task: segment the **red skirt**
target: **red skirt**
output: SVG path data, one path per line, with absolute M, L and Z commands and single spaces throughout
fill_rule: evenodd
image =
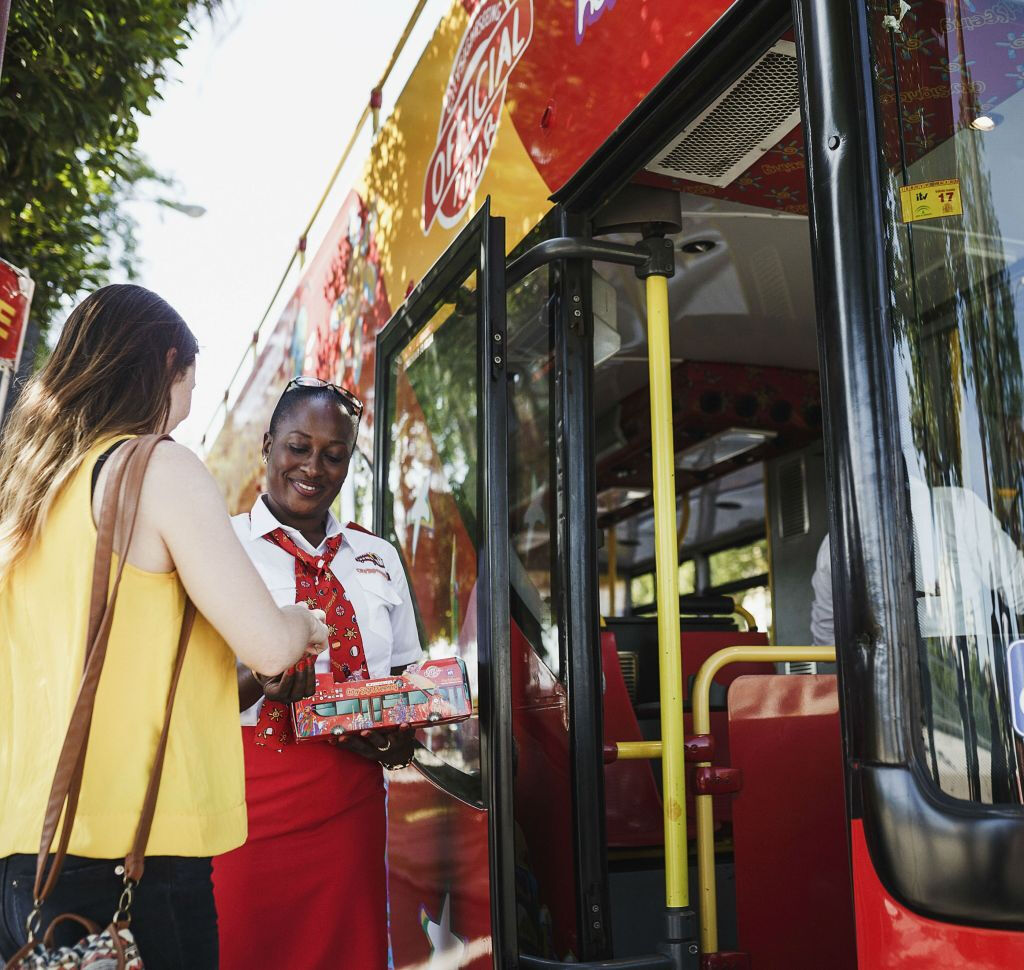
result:
M 386 970 L 388 959 L 385 850 L 386 834 L 385 793 L 380 766 L 325 742 L 295 743 L 278 752 L 253 744 L 253 727 L 243 727 L 249 838 L 242 847 L 213 860 L 213 880 L 219 928 L 221 970 L 338 970 Z

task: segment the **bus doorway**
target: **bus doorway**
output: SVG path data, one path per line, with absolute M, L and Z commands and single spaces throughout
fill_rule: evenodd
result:
M 532 797 L 538 779 L 516 774 L 517 911 L 550 922 L 548 937 L 519 935 L 523 967 L 570 955 L 559 947 L 559 912 L 569 900 L 550 873 L 571 870 L 591 895 L 578 892 L 573 957 L 638 959 L 665 937 L 666 883 L 688 882 L 688 903 L 698 911 L 704 966 L 854 967 L 856 962 L 837 691 L 830 634 L 811 635 L 815 570 L 827 528 L 822 406 L 806 183 L 794 44 L 783 37 L 741 72 L 684 128 L 666 140 L 663 131 L 636 155 L 641 164 L 603 194 L 576 226 L 577 252 L 568 246 L 550 274 L 531 267 L 529 252 L 509 265 L 508 351 L 514 378 L 510 388 L 510 544 L 513 617 L 516 581 L 567 621 L 578 594 L 595 616 L 599 678 L 591 720 L 600 729 L 603 805 L 578 783 L 587 741 L 574 704 L 591 683 L 570 628 L 525 652 L 512 646 L 513 711 L 520 767 L 544 750 L 548 773 L 561 760 L 563 788 L 548 784 L 543 806 Z M 664 609 L 656 567 L 656 439 L 669 427 L 672 436 L 674 579 L 680 617 L 673 649 L 682 668 L 681 713 L 689 750 L 682 806 L 662 785 L 664 643 L 659 643 L 659 615 Z M 642 248 L 653 240 L 670 253 L 667 277 L 670 397 L 661 415 L 652 394 L 650 289 L 635 268 L 600 247 Z M 569 540 L 556 534 L 559 516 L 596 528 L 593 574 L 570 560 Z M 681 859 L 665 848 L 666 804 L 686 819 L 686 846 Z M 573 463 L 570 423 L 574 405 L 592 422 L 580 470 Z M 558 355 L 557 328 L 589 337 L 575 376 L 571 348 Z M 566 711 L 566 735 L 559 749 L 537 727 L 556 710 Z M 725 649 L 747 650 L 709 676 L 702 702 L 699 672 Z M 548 427 L 544 476 L 528 468 L 524 455 L 538 454 L 536 427 Z M 554 675 L 548 696 L 515 687 L 517 678 L 536 684 L 536 667 Z M 554 301 L 545 314 L 523 295 L 533 283 Z M 587 828 L 602 843 L 600 865 L 583 851 Z M 572 817 L 576 842 L 560 829 Z M 551 403 L 538 423 L 537 399 Z

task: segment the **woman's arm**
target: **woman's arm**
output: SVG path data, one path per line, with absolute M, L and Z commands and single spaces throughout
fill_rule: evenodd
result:
M 139 511 L 139 541 L 155 533 L 162 542 L 188 594 L 246 667 L 268 676 L 279 674 L 302 657 L 311 643 L 323 650 L 328 636 L 322 613 L 313 613 L 303 605 L 277 606 L 233 531 L 222 496 L 208 470 L 191 451 L 172 442 L 161 442 L 155 449 L 143 485 Z

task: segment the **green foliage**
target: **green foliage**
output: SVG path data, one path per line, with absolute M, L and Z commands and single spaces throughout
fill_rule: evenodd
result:
M 36 283 L 32 321 L 44 334 L 59 310 L 61 301 L 104 283 L 114 265 L 121 265 L 130 276 L 134 250 L 134 225 L 121 206 L 135 184 L 157 176 L 136 150 L 138 116 L 148 113 L 167 71 L 191 38 L 190 15 L 210 5 L 187 0 L 31 0 L 13 3 L 0 89 L 0 256 L 29 270 Z

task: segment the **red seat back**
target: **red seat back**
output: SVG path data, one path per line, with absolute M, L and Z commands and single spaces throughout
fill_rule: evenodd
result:
M 741 676 L 729 687 L 728 708 L 731 765 L 742 770 L 742 789 L 732 797 L 736 900 L 740 950 L 750 954 L 751 967 L 784 967 L 788 970 L 856 970 L 853 906 L 836 676 Z
M 618 848 L 660 845 L 663 841 L 662 803 L 657 790 L 650 760 L 624 760 L 605 765 L 606 830 L 608 847 Z M 615 633 L 603 630 L 601 638 L 604 685 L 604 744 L 643 740 L 622 673 L 617 653 Z

